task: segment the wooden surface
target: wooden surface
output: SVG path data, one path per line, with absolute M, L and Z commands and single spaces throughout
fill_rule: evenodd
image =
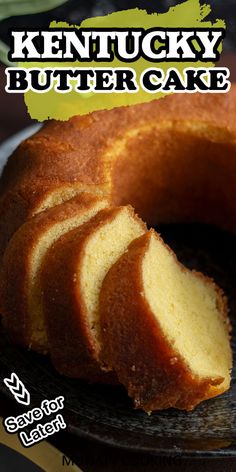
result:
M 214 470 L 214 472 L 234 472 L 236 469 L 236 459 L 208 460 L 185 460 L 180 457 L 172 459 L 165 457 L 156 457 L 124 451 L 106 447 L 99 444 L 83 439 L 79 439 L 67 433 L 62 433 L 56 435 L 52 440 L 53 444 L 72 459 L 82 468 L 84 472 L 121 472 L 138 472 L 142 471 L 149 472 L 180 472 L 209 472 Z M 22 95 L 18 94 L 7 94 L 4 89 L 5 87 L 5 76 L 3 66 L 0 70 L 0 142 L 17 131 L 32 123 L 25 106 Z M 236 56 L 232 55 L 222 57 L 219 65 L 230 67 L 232 81 L 236 81 Z M 8 401 L 0 395 L 0 415 L 4 417 L 15 412 L 15 404 Z

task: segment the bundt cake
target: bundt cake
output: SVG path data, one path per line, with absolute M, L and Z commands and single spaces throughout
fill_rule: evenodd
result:
M 142 408 L 148 411 L 172 407 L 190 410 L 203 400 L 223 392 L 229 388 L 232 359 L 229 338 L 229 326 L 225 302 L 220 290 L 211 280 L 198 273 L 186 269 L 179 263 L 171 250 L 153 230 L 132 241 L 128 249 L 111 268 L 105 278 L 100 293 L 100 318 L 104 351 L 104 360 L 117 374 L 119 381 L 125 385 L 137 408 Z
M 180 221 L 197 221 L 216 224 L 231 230 L 236 231 L 236 93 L 236 85 L 232 85 L 231 90 L 225 94 L 173 94 L 160 100 L 155 100 L 150 103 L 96 112 L 86 116 L 76 116 L 65 122 L 50 121 L 36 134 L 22 143 L 9 160 L 3 172 L 1 183 L 1 193 L 12 190 L 9 199 L 13 200 L 19 188 L 30 189 L 35 182 L 50 182 L 51 189 L 61 183 L 74 184 L 93 185 L 93 191 L 97 186 L 110 196 L 113 204 L 120 205 L 131 204 L 142 218 L 150 225 Z M 8 222 L 8 214 L 4 212 L 4 221 Z M 31 206 L 30 194 L 26 205 Z
M 0 183 L 0 259 L 4 253 L 1 274 L 0 304 L 6 329 L 15 342 L 41 352 L 49 352 L 56 367 L 62 374 L 94 380 L 107 379 L 114 369 L 138 406 L 148 410 L 174 406 L 178 408 L 190 409 L 203 400 L 229 389 L 231 363 L 225 299 L 211 281 L 180 266 L 171 252 L 154 232 L 146 234 L 145 226 L 132 212 L 131 207 L 120 207 L 129 203 L 148 224 L 191 221 L 214 224 L 236 232 L 236 85 L 226 94 L 173 94 L 163 99 L 144 104 L 114 109 L 71 118 L 68 122 L 48 122 L 33 136 L 22 143 L 6 163 Z M 108 271 L 101 293 L 100 310 L 98 300 L 103 279 Z M 100 316 L 105 324 L 101 332 Z M 127 245 L 137 238 L 127 250 Z
M 88 193 L 82 193 L 62 204 L 58 205 L 42 212 L 25 222 L 16 232 L 8 245 L 3 258 L 2 273 L 2 303 L 4 318 L 4 323 L 12 339 L 17 343 L 40 352 L 47 352 L 48 346 L 41 300 L 41 287 L 39 281 L 39 270 L 46 252 L 56 239 L 71 229 L 79 226 L 87 221 L 108 204 L 107 199 Z
M 106 370 L 105 366 L 100 365 L 100 322 L 98 316 L 98 305 L 100 289 L 103 280 L 108 270 L 126 249 L 131 241 L 145 232 L 146 228 L 144 224 L 134 213 L 130 206 L 102 210 L 88 222 L 66 234 L 56 241 L 47 253 L 42 265 L 41 280 L 43 295 L 44 311 L 47 324 L 51 359 L 57 370 L 67 376 L 91 379 L 96 377 L 101 371 L 101 367 Z

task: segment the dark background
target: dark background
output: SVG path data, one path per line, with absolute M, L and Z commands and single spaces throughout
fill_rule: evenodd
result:
M 5 20 L 0 23 L 0 39 L 7 42 L 8 38 L 8 30 L 12 25 L 20 27 L 30 26 L 33 27 L 44 27 L 48 26 L 49 22 L 53 20 L 66 20 L 71 23 L 78 24 L 85 18 L 94 16 L 103 15 L 119 10 L 138 7 L 145 9 L 149 12 L 166 12 L 170 6 L 174 6 L 184 1 L 182 0 L 157 0 L 153 1 L 135 0 L 101 0 L 97 1 L 91 0 L 70 0 L 61 6 L 51 11 L 40 14 L 12 18 Z M 228 52 L 236 49 L 236 25 L 234 12 L 236 9 L 235 0 L 201 0 L 201 4 L 208 3 L 212 6 L 212 18 L 222 18 L 226 20 L 227 26 L 227 36 L 224 42 L 224 51 Z

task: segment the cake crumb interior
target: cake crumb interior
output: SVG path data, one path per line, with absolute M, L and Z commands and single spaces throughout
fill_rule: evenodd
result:
M 185 270 L 177 263 L 175 258 L 161 240 L 152 235 L 150 240 L 150 244 L 143 261 L 142 270 L 143 282 L 145 290 L 145 296 L 154 315 L 162 331 L 175 351 L 180 354 L 194 375 L 207 378 L 224 377 L 226 386 L 230 384 L 231 353 L 228 333 L 223 314 L 219 308 L 217 293 L 213 285 L 189 270 Z

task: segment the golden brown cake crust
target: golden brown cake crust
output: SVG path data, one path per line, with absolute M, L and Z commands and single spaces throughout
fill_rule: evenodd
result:
M 81 261 L 84 255 L 84 249 L 91 236 L 106 224 L 114 220 L 122 208 L 103 209 L 89 221 L 80 227 L 69 232 L 61 237 L 52 247 L 47 254 L 41 271 L 43 291 L 44 307 L 47 322 L 51 357 L 54 365 L 59 372 L 65 375 L 73 377 L 94 379 L 101 374 L 101 365 L 99 359 L 99 347 L 90 328 L 87 311 L 82 292 L 80 281 Z M 129 212 L 134 216 L 132 208 Z
M 87 116 L 75 117 L 66 122 L 47 122 L 40 131 L 22 143 L 9 160 L 4 170 L 0 185 L 1 193 L 12 190 L 12 200 L 19 187 L 30 188 L 33 182 L 47 182 L 52 188 L 59 183 L 93 185 L 93 189 L 98 186 L 108 193 L 115 204 L 120 205 L 130 203 L 144 220 L 152 225 L 160 222 L 183 221 L 197 221 L 216 224 L 236 231 L 235 169 L 236 155 L 236 86 L 232 85 L 231 90 L 226 94 L 176 94 L 145 104 L 118 108 L 108 111 L 95 112 Z M 27 204 L 31 207 L 30 198 Z M 6 216 L 6 223 L 10 219 Z
M 76 116 L 65 122 L 50 121 L 32 137 L 24 141 L 10 159 L 3 173 L 1 185 L 2 191 L 11 188 L 19 182 L 28 184 L 29 179 L 42 179 L 55 182 L 75 182 L 91 184 L 100 184 L 106 181 L 103 157 L 105 151 L 111 146 L 114 139 L 135 128 L 142 124 L 146 125 L 158 121 L 184 121 L 208 123 L 219 128 L 224 128 L 228 133 L 232 133 L 235 138 L 236 128 L 236 111 L 235 107 L 236 87 L 232 86 L 230 91 L 226 94 L 175 94 L 146 104 L 117 108 L 110 111 L 100 111 L 84 116 Z
M 134 400 L 136 408 L 141 408 L 148 412 L 154 410 L 175 407 L 181 409 L 191 410 L 200 402 L 217 394 L 221 393 L 221 386 L 222 378 L 206 379 L 198 379 L 191 374 L 183 360 L 174 350 L 164 337 L 152 313 L 148 303 L 143 296 L 142 269 L 142 260 L 149 246 L 151 231 L 137 239 L 130 245 L 128 250 L 110 270 L 105 278 L 100 294 L 100 314 L 103 336 L 104 360 L 117 374 L 119 380 L 127 389 L 129 394 Z M 211 283 L 208 279 L 206 283 Z
M 174 95 L 146 104 L 93 113 L 82 117 L 74 117 L 67 122 L 49 122 L 35 135 L 22 143 L 7 163 L 0 182 L 0 256 L 10 237 L 24 221 L 31 217 L 55 189 L 62 190 L 63 186 L 88 186 L 92 192 L 99 191 L 108 195 L 111 202 L 117 205 L 131 203 L 149 224 L 178 221 L 197 221 L 216 224 L 236 232 L 236 86 L 227 94 L 214 94 Z M 135 397 L 136 405 L 148 410 L 156 407 L 156 392 L 159 407 L 165 408 L 174 404 L 179 408 L 191 408 L 200 401 L 214 395 L 214 389 L 220 391 L 219 379 L 197 383 L 184 368 L 182 360 L 175 357 L 175 365 L 169 362 L 173 353 L 164 340 L 160 341 L 158 353 L 155 339 L 161 340 L 161 333 L 157 331 L 149 312 L 143 318 L 143 311 L 148 310 L 139 294 L 135 299 L 133 293 L 142 286 L 138 274 L 131 276 L 131 271 L 140 269 L 140 261 L 143 253 L 138 243 L 132 249 L 134 256 L 127 259 L 127 267 L 121 264 L 118 275 L 116 265 L 111 271 L 109 286 L 104 283 L 104 293 L 111 298 L 116 286 L 121 290 L 120 297 L 113 299 L 115 311 L 119 316 L 118 331 L 108 318 L 110 302 L 105 304 L 105 295 L 101 294 L 101 305 L 104 309 L 104 319 L 113 333 L 113 346 L 107 340 L 107 355 L 116 365 L 121 380 L 128 388 L 131 396 Z M 85 316 L 80 319 L 80 326 L 71 305 L 65 300 L 65 290 L 72 298 L 76 296 L 72 290 L 73 282 L 66 271 L 72 270 L 76 253 L 60 249 L 62 262 L 51 259 L 51 265 L 44 270 L 48 280 L 48 287 L 45 291 L 49 307 L 48 314 L 54 362 L 59 371 L 67 375 L 78 376 L 96 380 L 101 378 L 98 366 L 97 353 L 87 328 Z M 24 258 L 24 243 L 29 244 L 29 255 L 36 234 L 40 234 L 39 228 L 35 226 L 35 233 L 25 234 L 21 243 L 17 232 L 10 243 L 4 259 L 3 298 L 6 322 L 14 340 L 22 345 L 28 345 L 29 339 L 26 310 L 27 290 L 24 282 L 27 278 L 29 258 Z M 62 289 L 57 298 L 61 305 L 60 324 L 51 297 L 57 287 Z M 133 353 L 141 346 L 143 351 L 135 365 Z M 140 322 L 131 348 L 136 316 Z M 148 343 L 143 343 L 143 334 L 146 330 Z M 130 373 L 125 370 L 127 358 L 130 366 Z M 142 370 L 144 361 L 148 362 L 148 370 Z M 63 353 L 61 341 L 68 343 Z M 72 309 L 71 323 L 66 322 Z M 219 293 L 219 302 L 223 307 L 224 303 Z M 60 269 L 61 273 L 55 282 L 55 276 Z M 67 268 L 66 255 L 71 262 Z M 79 348 L 76 342 L 75 332 L 79 340 Z M 194 382 L 194 393 L 190 390 Z M 124 330 L 120 325 L 123 318 Z M 140 383 L 144 392 L 139 391 Z M 24 232 L 24 225 L 19 231 Z
M 30 347 L 31 342 L 30 317 L 28 304 L 29 296 L 29 276 L 32 259 L 32 254 L 37 243 L 41 238 L 55 223 L 59 223 L 74 217 L 82 215 L 94 207 L 97 202 L 102 201 L 107 202 L 107 199 L 88 193 L 81 193 L 81 194 L 62 204 L 40 213 L 23 224 L 14 235 L 9 244 L 3 258 L 2 272 L 1 305 L 4 323 L 13 341 L 26 347 Z

